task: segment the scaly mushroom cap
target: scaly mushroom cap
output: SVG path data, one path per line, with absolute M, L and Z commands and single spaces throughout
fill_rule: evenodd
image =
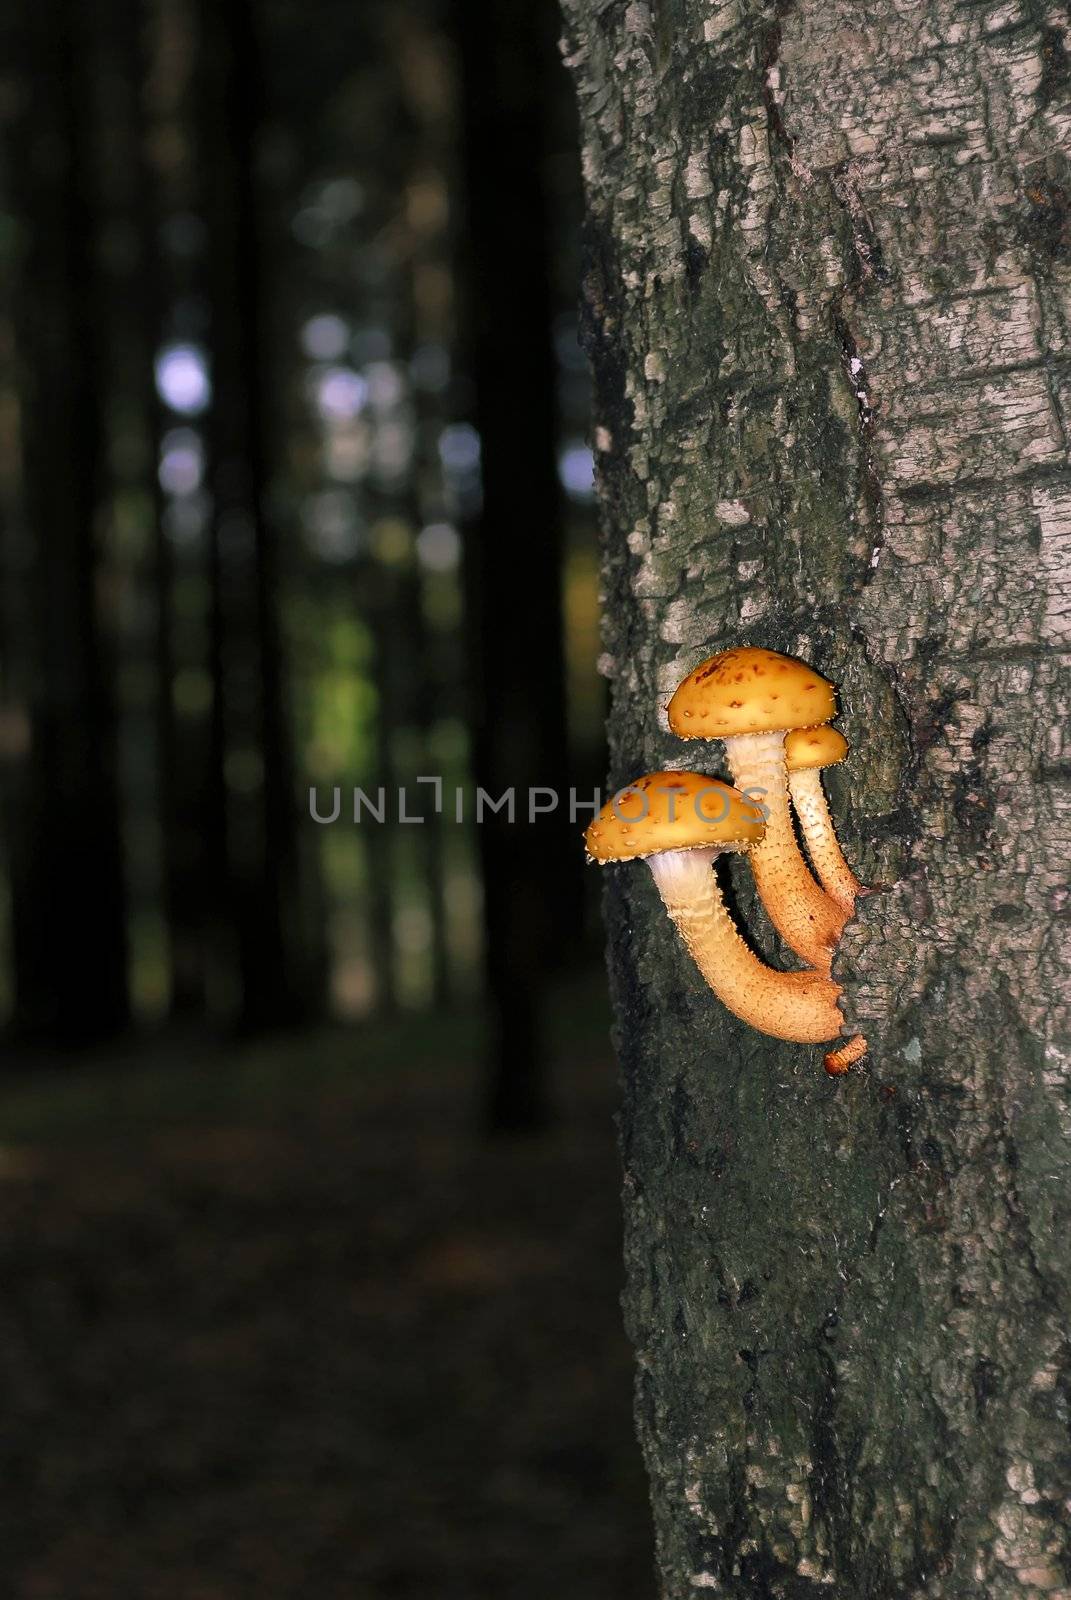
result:
M 744 647 L 719 653 L 697 666 L 677 688 L 668 705 L 669 727 L 681 737 L 711 739 L 811 727 L 831 719 L 836 713 L 833 686 L 806 664 L 777 652 L 757 647 Z
M 646 775 L 614 797 L 588 827 L 584 836 L 590 858 L 601 863 L 644 858 L 668 913 L 704 979 L 716 995 L 738 1018 L 769 1036 L 805 1043 L 835 1041 L 843 1025 L 838 985 L 816 972 L 782 972 L 767 968 L 740 935 L 724 903 L 713 865 L 720 852 L 756 849 L 766 826 L 759 806 L 727 784 L 693 772 L 665 771 Z
M 849 747 L 845 738 L 839 731 L 827 725 L 795 729 L 786 735 L 785 742 L 786 765 L 789 772 L 824 768 L 841 763 L 847 756 Z
M 695 772 L 663 771 L 645 775 L 615 795 L 586 829 L 584 837 L 588 856 L 601 863 L 646 857 L 663 851 L 710 847 L 726 850 L 746 849 L 760 840 L 766 827 L 761 808 L 726 783 Z

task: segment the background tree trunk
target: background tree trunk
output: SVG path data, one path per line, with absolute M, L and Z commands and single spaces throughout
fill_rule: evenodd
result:
M 564 794 L 568 764 L 561 593 L 563 510 L 555 463 L 555 372 L 551 333 L 551 216 L 545 169 L 555 63 L 552 15 L 521 0 L 466 0 L 453 8 L 460 66 L 468 298 L 463 310 L 463 342 L 475 392 L 474 417 L 482 442 L 482 504 L 465 529 L 466 626 L 470 647 L 474 778 L 494 801 L 515 786 L 520 823 L 489 811 L 478 828 L 484 911 L 486 985 L 492 1021 L 487 1117 L 495 1127 L 525 1128 L 540 1123 L 548 1113 L 543 1034 L 546 979 L 561 946 L 577 935 L 581 903 L 565 808 L 533 825 L 527 816 L 529 790 L 545 785 Z
M 245 0 L 229 0 L 225 6 L 202 3 L 198 11 L 204 112 L 200 156 L 209 244 L 208 280 L 215 393 L 209 429 L 213 507 L 212 545 L 213 797 L 209 816 L 218 854 L 216 877 L 227 902 L 222 912 L 233 933 L 241 984 L 240 1024 L 249 1031 L 297 1020 L 308 1005 L 308 979 L 297 972 L 292 931 L 296 922 L 297 840 L 289 725 L 285 699 L 276 530 L 269 507 L 269 410 L 265 379 L 264 248 L 260 235 L 256 151 L 263 112 L 260 50 L 254 8 Z
M 588 335 L 597 377 L 595 436 L 605 523 L 606 671 L 612 679 L 612 782 L 669 760 L 724 770 L 722 748 L 673 740 L 661 708 L 679 677 L 707 652 L 745 641 L 801 654 L 837 683 L 853 757 L 831 784 L 848 858 L 884 892 L 865 901 L 834 968 L 872 1048 L 866 1067 L 829 1081 L 816 1051 L 762 1040 L 721 1011 L 683 953 L 643 869 L 606 874 L 611 963 L 623 1073 L 628 1325 L 639 1356 L 638 1421 L 652 1482 L 665 1596 L 1071 1596 L 1069 1493 L 1067 888 L 1071 497 L 1066 427 L 1071 226 L 1065 21 L 1037 6 L 898 4 L 866 14 L 840 0 L 775 4 L 566 0 L 566 52 L 580 94 L 589 207 Z M 779 954 L 766 924 L 748 917 L 768 957 Z
M 128 1020 L 127 956 L 112 654 L 115 603 L 107 593 L 98 528 L 104 491 L 104 350 L 100 339 L 101 291 L 93 210 L 93 122 L 81 60 L 90 45 L 89 19 L 67 0 L 21 6 L 13 18 L 14 41 L 31 69 L 34 91 L 21 96 L 9 130 L 10 186 L 22 233 L 15 301 L 24 526 L 10 540 L 17 638 L 9 640 L 13 693 L 24 694 L 29 713 L 28 746 L 12 772 L 10 869 L 18 1028 L 27 1036 L 72 1045 L 90 1044 L 120 1032 Z

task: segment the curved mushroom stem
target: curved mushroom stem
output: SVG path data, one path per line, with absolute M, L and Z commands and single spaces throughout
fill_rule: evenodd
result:
M 811 861 L 824 889 L 850 914 L 853 910 L 855 900 L 863 888 L 849 867 L 840 848 L 824 792 L 819 768 L 808 768 L 790 772 L 788 776 L 789 789 Z
M 829 975 L 834 949 L 847 919 L 844 909 L 817 884 L 798 849 L 789 808 L 783 732 L 766 732 L 728 737 L 723 741 L 736 788 L 763 804 L 767 820 L 764 838 L 751 849 L 749 858 L 759 895 L 774 926 L 787 943 L 821 974 Z
M 784 973 L 767 967 L 743 941 L 725 906 L 712 866 L 719 851 L 712 846 L 660 852 L 646 859 L 667 910 L 706 981 L 722 1003 L 746 1024 L 774 1037 L 808 1044 L 832 1040 L 844 1024 L 837 1002 L 842 991 L 833 981 L 812 972 Z
M 868 1047 L 865 1038 L 861 1035 L 856 1035 L 843 1046 L 837 1050 L 826 1053 L 823 1059 L 825 1070 L 831 1076 L 841 1075 L 847 1072 L 851 1065 L 866 1055 Z

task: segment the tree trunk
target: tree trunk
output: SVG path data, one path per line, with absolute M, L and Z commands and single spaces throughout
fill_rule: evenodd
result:
M 142 368 L 141 424 L 152 447 L 145 477 L 153 514 L 152 584 L 154 705 L 162 905 L 170 1016 L 177 1020 L 202 1016 L 205 1004 L 205 910 L 216 892 L 204 835 L 205 742 L 176 711 L 175 688 L 183 652 L 175 595 L 184 571 L 167 527 L 167 501 L 157 469 L 169 419 L 154 382 L 154 359 L 165 342 L 178 290 L 174 269 L 161 245 L 162 224 L 183 209 L 190 168 L 175 168 L 160 155 L 182 137 L 190 91 L 187 72 L 174 60 L 175 4 L 145 6 L 142 0 L 124 0 L 117 13 L 133 107 L 133 190 L 136 213 L 131 220 L 138 233 L 138 280 L 129 286 L 128 307 L 135 307 Z
M 547 107 L 555 67 L 550 13 L 523 0 L 459 0 L 453 11 L 460 64 L 466 236 L 464 340 L 482 449 L 482 506 L 465 530 L 466 625 L 470 643 L 474 778 L 495 800 L 514 787 L 521 820 L 514 826 L 503 812 L 487 814 L 478 828 L 484 912 L 485 964 L 492 1028 L 488 1114 L 492 1126 L 521 1128 L 538 1124 L 548 1112 L 541 1033 L 546 980 L 558 943 L 574 936 L 581 913 L 564 809 L 532 825 L 527 816 L 529 790 L 545 786 L 564 793 L 568 762 L 561 596 L 562 508 L 555 463 L 555 388 L 549 246 L 552 224 L 546 185 Z
M 105 466 L 97 223 L 92 207 L 92 119 L 84 60 L 88 44 L 87 19 L 70 0 L 52 0 L 48 5 L 22 5 L 14 20 L 19 51 L 32 80 L 32 94 L 20 89 L 9 131 L 10 184 L 22 235 L 15 306 L 23 514 L 30 545 L 15 556 L 20 618 L 12 693 L 24 692 L 29 724 L 28 748 L 14 764 L 10 857 L 17 1024 L 26 1035 L 73 1045 L 92 1043 L 121 1031 L 128 1021 L 126 925 L 111 646 L 112 608 L 103 594 L 97 534 Z
M 208 270 L 214 393 L 209 429 L 213 507 L 211 653 L 214 685 L 211 814 L 226 902 L 224 917 L 233 932 L 241 987 L 240 1025 L 250 1032 L 298 1019 L 309 999 L 292 931 L 297 927 L 297 828 L 282 652 L 277 540 L 267 505 L 269 482 L 264 301 L 265 247 L 260 235 L 257 186 L 257 136 L 261 121 L 261 64 L 251 0 L 202 1 L 198 10 L 203 106 L 200 159 L 210 246 Z
M 606 903 L 622 1072 L 629 1327 L 639 1356 L 638 1421 L 652 1482 L 664 1596 L 984 1597 L 1071 1594 L 1068 1497 L 1069 1061 L 1067 1023 L 1067 650 L 1071 640 L 1071 489 L 1066 428 L 1071 222 L 1065 23 L 1035 7 L 900 3 L 861 14 L 842 0 L 774 4 L 566 0 L 568 57 L 580 96 L 589 210 L 587 324 L 597 383 L 595 434 L 605 529 L 606 644 L 613 784 L 669 760 L 723 772 L 723 749 L 671 738 L 662 707 L 678 679 L 705 654 L 744 641 L 803 655 L 837 684 L 852 757 L 830 785 L 847 855 L 863 879 L 887 889 L 863 902 L 834 967 L 871 1057 L 842 1080 L 825 1078 L 816 1051 L 761 1039 L 720 1010 L 684 954 L 641 867 L 608 868 Z M 752 929 L 770 959 L 780 953 L 743 894 Z

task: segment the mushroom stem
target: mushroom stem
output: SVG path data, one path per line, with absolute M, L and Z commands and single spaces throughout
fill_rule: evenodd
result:
M 824 888 L 850 915 L 856 898 L 863 888 L 849 867 L 840 848 L 824 792 L 819 768 L 809 768 L 790 772 L 788 779 L 791 796 L 812 864 Z
M 764 732 L 724 737 L 724 745 L 736 788 L 761 803 L 766 813 L 766 829 L 762 840 L 751 849 L 749 858 L 759 895 L 774 927 L 786 942 L 821 974 L 829 975 L 833 952 L 847 918 L 844 909 L 818 885 L 802 857 L 796 842 L 789 806 L 783 732 Z
M 667 910 L 701 972 L 718 999 L 741 1020 L 766 1035 L 802 1043 L 822 1043 L 836 1037 L 844 1023 L 837 1002 L 841 989 L 831 980 L 810 972 L 784 973 L 767 967 L 744 942 L 727 910 L 712 867 L 719 850 L 710 846 L 659 852 L 645 857 Z

